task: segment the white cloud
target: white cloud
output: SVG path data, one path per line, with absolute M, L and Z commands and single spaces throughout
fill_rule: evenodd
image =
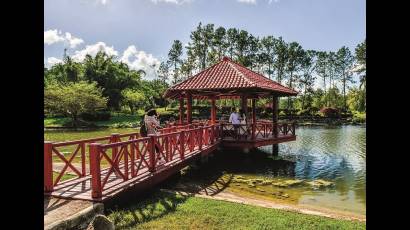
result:
M 50 67 L 56 64 L 64 62 L 62 60 L 54 57 L 50 57 L 48 58 L 47 59 L 46 66 L 49 67 Z
M 56 43 L 62 42 L 67 44 L 71 47 L 69 48 L 74 48 L 79 45 L 83 43 L 84 41 L 80 38 L 75 37 L 70 34 L 72 33 L 67 32 L 65 33 L 65 37 L 62 33 L 62 32 L 56 29 L 52 30 L 50 30 L 44 31 L 44 44 L 50 45 Z
M 160 60 L 152 55 L 142 50 L 138 50 L 135 45 L 131 45 L 123 51 L 122 55 L 119 55 L 119 51 L 115 50 L 113 46 L 109 46 L 102 42 L 97 42 L 96 44 L 88 45 L 82 50 L 76 50 L 73 55 L 69 55 L 77 62 L 82 62 L 88 54 L 94 57 L 100 50 L 111 56 L 112 55 L 119 57 L 120 61 L 127 64 L 130 69 L 137 70 L 142 70 L 146 73 L 143 79 L 147 79 L 151 80 L 157 78 L 157 73 L 160 64 Z M 50 67 L 58 63 L 62 63 L 62 60 L 54 57 L 49 57 L 45 62 L 46 67 Z
M 79 45 L 83 43 L 84 41 L 80 38 L 75 37 L 73 36 L 68 32 L 66 32 L 65 35 L 65 40 L 70 46 L 70 48 L 74 48 Z
M 194 0 L 152 0 L 150 1 L 156 4 L 159 3 L 168 3 L 180 5 L 185 3 L 189 3 L 193 1 Z
M 56 43 L 65 41 L 63 36 L 61 36 L 61 31 L 57 31 L 56 29 L 54 30 L 50 30 L 44 31 L 44 44 L 50 45 Z
M 248 4 L 256 4 L 256 0 L 237 0 L 238 2 Z
M 268 4 L 271 4 L 273 2 L 278 3 L 280 1 L 278 0 L 269 0 Z
M 83 50 L 75 51 L 75 53 L 72 57 L 75 61 L 80 62 L 81 62 L 86 58 L 84 57 L 88 54 L 94 57 L 99 51 L 102 51 L 111 56 L 111 55 L 118 56 L 118 52 L 113 48 L 113 46 L 110 47 L 108 46 L 103 42 L 98 42 L 98 43 L 91 45 L 87 45 Z
M 131 69 L 138 70 L 142 70 L 146 73 L 145 78 L 151 80 L 157 77 L 157 71 L 159 67 L 160 63 L 160 61 L 151 54 L 146 53 L 145 51 L 139 50 L 133 45 L 131 45 L 124 51 L 122 56 L 119 60 L 127 64 L 130 68 Z

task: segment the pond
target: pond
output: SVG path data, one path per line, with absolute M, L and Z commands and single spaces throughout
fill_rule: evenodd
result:
M 248 154 L 244 154 L 239 151 L 218 151 L 205 167 L 194 168 L 186 171 L 176 184 L 171 186 L 184 190 L 205 191 L 206 187 L 211 188 L 206 193 L 216 193 L 222 190 L 248 197 L 295 205 L 308 208 L 334 210 L 338 212 L 364 216 L 366 212 L 366 136 L 365 127 L 359 126 L 340 126 L 336 127 L 299 127 L 296 132 L 298 140 L 291 142 L 279 144 L 279 157 L 271 156 L 271 146 L 265 146 Z
M 246 196 L 308 207 L 318 207 L 364 215 L 366 210 L 366 131 L 364 126 L 340 126 L 336 127 L 300 127 L 296 129 L 297 141 L 279 144 L 279 157 L 271 156 L 271 146 L 266 146 L 247 154 L 239 151 L 217 151 L 207 164 L 200 167 L 189 167 L 183 171 L 182 176 L 172 183 L 163 186 L 188 190 L 214 186 L 214 191 L 223 190 Z M 91 131 L 45 131 L 45 140 L 62 141 L 83 139 L 95 137 L 108 136 L 112 133 L 133 133 L 137 129 L 103 129 Z

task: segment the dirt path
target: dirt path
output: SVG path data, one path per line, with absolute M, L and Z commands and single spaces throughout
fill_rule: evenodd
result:
M 344 212 L 340 211 L 314 207 L 297 205 L 274 203 L 276 202 L 257 199 L 241 196 L 225 191 L 220 192 L 211 196 L 202 193 L 192 194 L 196 197 L 199 197 L 209 199 L 228 201 L 233 202 L 269 208 L 279 209 L 289 211 L 312 215 L 316 215 L 330 218 L 348 220 L 352 220 L 365 222 L 366 220 L 365 215 L 356 214 L 348 212 Z M 175 193 L 188 194 L 187 192 L 169 190 L 163 189 L 163 191 Z
M 60 220 L 62 220 L 79 212 L 93 205 L 93 203 L 89 201 L 75 200 L 69 200 L 61 199 L 50 197 L 45 197 L 44 200 L 44 226 L 47 226 L 51 224 Z

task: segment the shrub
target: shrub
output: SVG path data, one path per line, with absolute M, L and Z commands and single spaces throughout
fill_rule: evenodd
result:
M 320 113 L 324 115 L 326 117 L 333 118 L 338 117 L 340 116 L 340 112 L 337 108 L 329 107 L 323 107 L 320 111 Z
M 111 119 L 111 113 L 108 111 L 98 111 L 94 113 L 85 112 L 80 115 L 81 118 L 86 121 L 107 121 Z

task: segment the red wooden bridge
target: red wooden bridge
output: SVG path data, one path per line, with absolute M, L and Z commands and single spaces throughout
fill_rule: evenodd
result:
M 277 153 L 278 143 L 296 140 L 295 124 L 291 122 L 278 123 L 278 97 L 283 96 L 295 96 L 297 92 L 275 82 L 232 61 L 226 57 L 218 63 L 191 77 L 184 81 L 173 86 L 167 90 L 164 96 L 171 99 L 179 99 L 179 122 L 161 130 L 160 134 L 147 137 L 140 137 L 138 133 L 122 134 L 114 134 L 110 136 L 84 140 L 61 142 L 44 142 L 44 191 L 46 195 L 64 198 L 104 201 L 129 188 L 141 190 L 163 181 L 171 175 L 194 161 L 206 156 L 219 147 L 232 148 L 253 148 L 266 145 L 272 145 L 273 153 Z M 216 119 L 217 112 L 216 99 L 241 99 L 241 107 L 247 118 L 246 124 L 235 126 Z M 192 99 L 203 100 L 210 100 L 211 108 L 211 121 L 195 123 L 192 120 Z M 256 120 L 256 102 L 257 98 L 272 98 L 272 120 Z M 74 178 L 67 179 L 67 172 L 74 174 Z M 248 99 L 252 106 L 249 114 L 248 110 Z M 186 100 L 186 115 L 184 111 L 184 100 Z
M 214 151 L 219 145 L 233 141 L 240 143 L 266 141 L 277 143 L 296 139 L 294 124 L 281 123 L 277 125 L 278 129 L 275 138 L 275 129 L 270 128 L 276 125 L 263 123 L 251 125 L 249 137 L 237 136 L 227 124 L 210 125 L 196 124 L 166 128 L 162 129 L 160 135 L 153 135 L 149 137 L 139 137 L 139 133 L 119 134 L 114 134 L 110 136 L 92 139 L 63 142 L 44 142 L 44 182 L 45 194 L 56 197 L 100 201 L 107 199 L 126 189 L 131 187 L 142 190 L 162 181 L 189 164 Z M 75 174 L 75 178 L 62 181 L 63 176 L 68 172 Z M 70 146 L 71 152 L 65 152 L 61 150 Z M 155 144 L 159 147 L 159 151 L 155 151 Z M 52 167 L 58 164 L 63 167 Z

